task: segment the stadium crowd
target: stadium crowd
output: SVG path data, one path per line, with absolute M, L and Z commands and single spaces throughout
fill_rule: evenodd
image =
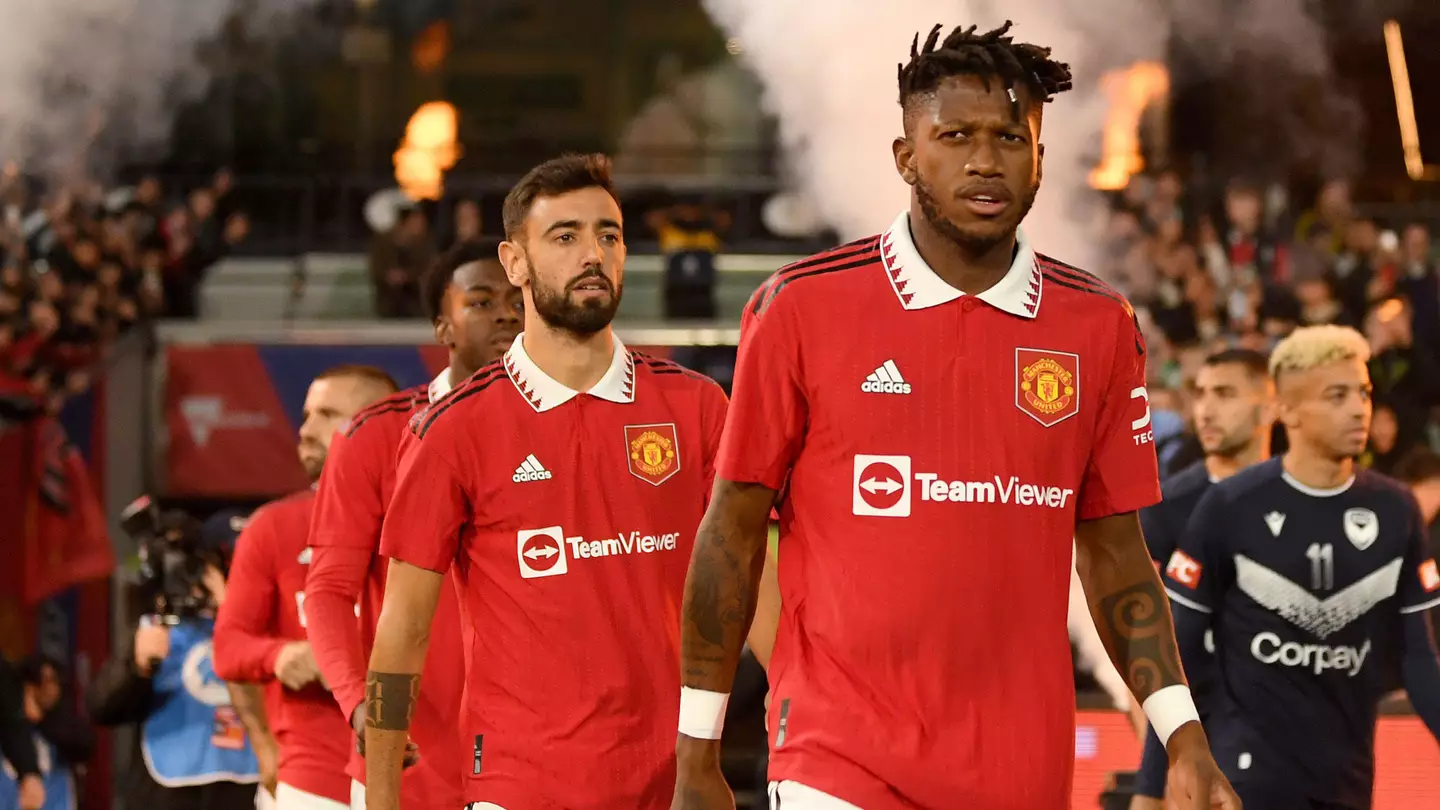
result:
M 1177 470 L 1199 457 L 1198 445 L 1186 429 L 1186 391 L 1206 356 L 1226 347 L 1246 347 L 1266 351 L 1297 326 L 1336 324 L 1360 328 L 1370 342 L 1376 410 L 1366 464 L 1388 474 L 1408 451 L 1434 442 L 1431 409 L 1440 403 L 1440 277 L 1427 225 L 1413 221 L 1377 222 L 1360 214 L 1344 180 L 1326 182 L 1311 205 L 1294 211 L 1283 195 L 1237 179 L 1212 198 L 1189 193 L 1176 172 L 1138 177 L 1115 198 L 1104 239 L 1108 266 L 1093 268 L 1129 295 L 1148 337 L 1153 410 L 1169 412 L 1156 418 L 1162 472 Z
M 85 390 L 108 342 L 147 317 L 195 318 L 198 291 L 208 269 L 248 234 L 249 219 L 234 206 L 232 174 L 222 169 L 207 183 L 187 189 L 167 189 L 153 176 L 145 176 L 135 186 L 106 190 L 97 185 L 72 186 L 46 192 L 12 164 L 0 177 L 0 378 L 10 399 L 56 414 L 67 395 Z

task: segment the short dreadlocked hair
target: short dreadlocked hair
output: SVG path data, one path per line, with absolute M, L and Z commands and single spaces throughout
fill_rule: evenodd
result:
M 911 60 L 898 68 L 899 102 L 903 108 L 912 97 L 933 94 L 944 79 L 959 75 L 978 76 L 989 90 L 991 78 L 998 78 L 1011 93 L 1011 103 L 1019 103 L 1012 92 L 1017 85 L 1024 85 L 1035 102 L 1048 104 L 1056 94 L 1072 89 L 1072 77 L 1069 64 L 1050 59 L 1051 49 L 1031 44 L 1016 44 L 1008 34 L 1013 24 L 1007 20 L 1001 27 L 982 34 L 976 34 L 978 26 L 956 27 L 943 41 L 939 39 L 943 26 L 935 25 L 921 48 L 918 33 L 912 42 Z

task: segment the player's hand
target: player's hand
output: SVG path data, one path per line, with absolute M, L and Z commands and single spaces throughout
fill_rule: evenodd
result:
M 274 675 L 286 687 L 293 690 L 298 690 L 319 679 L 320 675 L 319 669 L 308 641 L 295 641 L 285 644 L 277 656 L 274 667 Z
M 39 775 L 29 774 L 20 780 L 18 795 L 19 810 L 42 810 L 46 800 L 46 794 L 43 781 Z
M 168 656 L 170 644 L 169 631 L 164 625 L 152 624 L 143 624 L 136 629 L 134 648 L 136 669 L 142 676 L 149 677 L 153 675 L 154 662 L 163 660 Z
M 701 740 L 680 735 L 677 742 L 677 780 L 671 810 L 735 810 L 736 806 L 733 794 L 722 774 L 719 756 L 719 741 Z
M 365 718 L 364 713 L 365 705 L 362 701 L 353 712 L 351 718 L 351 726 L 356 735 L 356 751 L 363 758 L 365 754 Z M 402 761 L 402 769 L 408 769 L 420 761 L 421 757 L 417 743 L 407 737 L 405 752 Z
M 1199 723 L 1192 721 L 1183 725 L 1172 734 L 1166 745 L 1170 763 L 1167 777 L 1166 806 L 1169 810 L 1241 810 L 1242 805 L 1236 793 L 1217 765 L 1208 747 L 1208 742 Z

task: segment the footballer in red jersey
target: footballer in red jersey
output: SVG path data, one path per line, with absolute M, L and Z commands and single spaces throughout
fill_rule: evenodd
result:
M 509 810 L 664 809 L 673 791 L 680 597 L 691 545 L 708 494 L 725 410 L 725 394 L 713 381 L 670 362 L 632 353 L 609 328 L 620 301 L 625 253 L 621 216 L 604 155 L 556 158 L 532 170 L 507 196 L 501 261 L 525 295 L 525 330 L 500 361 L 485 368 L 415 419 L 413 445 L 403 454 L 380 548 L 392 560 L 367 681 L 367 806 L 373 810 L 398 808 L 401 751 L 414 699 L 428 688 L 420 674 L 432 615 L 446 571 L 454 569 L 459 593 L 466 679 L 465 704 L 456 723 L 472 743 L 465 797 L 472 807 Z
M 1088 274 L 1037 254 L 1020 226 L 1041 181 L 1039 134 L 1042 103 L 1071 86 L 1069 69 L 1040 47 L 1013 43 L 1007 25 L 992 32 L 961 28 L 941 40 L 938 26 L 899 73 L 904 133 L 894 144 L 895 167 L 911 189 L 911 204 L 885 233 L 846 245 L 779 270 L 752 298 L 710 505 L 698 533 L 685 596 L 676 809 L 734 808 L 719 767 L 718 740 L 724 707 L 757 595 L 770 510 L 783 486 L 778 571 L 781 618 L 769 665 L 772 805 L 787 808 L 1051 810 L 1071 804 L 1075 706 L 1066 617 L 1073 554 L 1108 651 L 1169 747 L 1186 808 L 1239 806 L 1211 757 L 1179 665 L 1167 605 L 1135 514 L 1160 498 L 1149 424 L 1143 341 L 1124 297 Z
M 524 301 L 519 290 L 508 282 L 494 242 L 465 242 L 441 257 L 421 280 L 423 303 L 435 327 L 436 341 L 450 349 L 450 365 L 429 384 L 388 397 L 363 410 L 333 439 L 327 464 L 319 484 L 311 532 L 313 555 L 307 582 L 307 602 L 310 636 L 316 659 L 343 713 L 351 719 L 357 734 L 363 733 L 365 673 L 384 592 L 386 561 L 378 554 L 382 522 L 393 488 L 402 435 L 415 411 L 442 398 L 479 368 L 501 356 L 518 334 Z M 462 769 L 470 766 L 469 746 L 460 742 L 456 722 L 463 686 L 458 607 L 452 583 L 446 581 L 435 617 L 424 673 L 426 689 L 416 706 L 410 734 L 421 756 L 404 772 L 403 787 L 405 807 L 461 807 Z M 364 759 L 356 746 L 347 771 L 352 778 L 351 807 L 364 810 Z M 352 608 L 359 602 L 360 620 L 357 625 Z
M 227 582 L 226 597 L 219 610 L 214 631 L 214 666 L 218 676 L 232 683 L 262 684 L 277 681 L 284 687 L 279 699 L 279 712 L 266 719 L 278 744 L 278 786 L 274 797 L 277 810 L 316 810 L 349 807 L 350 783 L 343 770 L 350 751 L 346 722 L 326 689 L 306 635 L 305 579 L 312 552 L 308 540 L 315 493 L 308 489 L 264 506 L 251 516 L 237 543 Z M 312 480 L 319 478 L 335 429 L 373 401 L 395 391 L 395 384 L 384 372 L 369 366 L 339 366 L 317 376 L 307 392 L 299 445 L 299 458 Z

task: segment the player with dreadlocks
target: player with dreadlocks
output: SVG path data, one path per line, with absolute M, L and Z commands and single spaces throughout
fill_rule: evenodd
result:
M 718 742 L 735 669 L 758 600 L 771 506 L 778 506 L 781 528 L 778 556 L 779 623 L 770 664 L 770 806 L 794 810 L 957 808 L 1044 810 L 1070 806 L 1075 733 L 1074 689 L 1066 624 L 1071 567 L 1075 564 L 1107 650 L 1169 749 L 1173 798 L 1185 810 L 1240 807 L 1211 756 L 1181 669 L 1165 597 L 1144 542 L 1136 511 L 1160 500 L 1145 383 L 1145 349 L 1132 310 L 1121 295 L 1092 275 L 1038 254 L 1021 226 L 1041 180 L 1040 126 L 1042 105 L 1071 86 L 1070 70 L 1045 48 L 1012 41 L 1008 24 L 985 34 L 972 27 L 917 38 L 898 78 L 904 130 L 892 147 L 898 175 L 911 187 L 910 204 L 886 231 L 783 267 L 754 294 L 747 308 L 732 398 L 709 507 L 698 530 L 683 605 L 677 789 L 672 809 L 707 810 L 735 807 L 719 767 Z

